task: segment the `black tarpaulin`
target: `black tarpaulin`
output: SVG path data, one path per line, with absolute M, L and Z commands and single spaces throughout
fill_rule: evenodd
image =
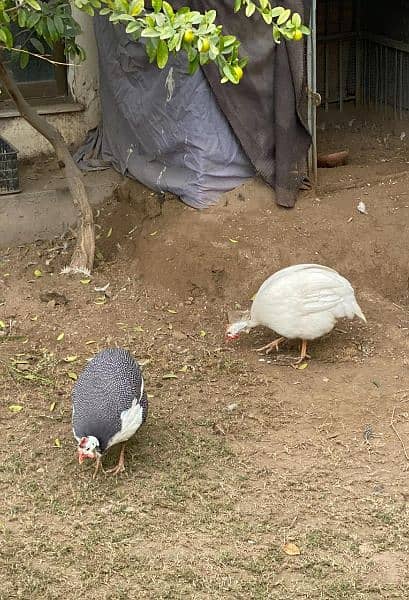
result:
M 183 54 L 173 57 L 162 72 L 148 63 L 142 44 L 130 41 L 121 26 L 114 26 L 101 16 L 94 20 L 99 53 L 102 125 L 92 132 L 86 143 L 75 156 L 83 169 L 98 168 L 103 161 L 154 189 L 176 193 L 189 205 L 201 208 L 213 202 L 224 192 L 235 187 L 256 173 L 274 188 L 278 205 L 289 207 L 294 205 L 298 189 L 306 171 L 306 156 L 310 141 L 305 119 L 307 103 L 306 98 L 304 44 L 295 42 L 273 43 L 270 29 L 258 15 L 248 18 L 241 12 L 235 15 L 232 10 L 233 1 L 191 0 L 190 8 L 203 11 L 215 8 L 225 34 L 235 34 L 242 43 L 241 54 L 250 58 L 245 74 L 239 85 L 220 84 L 220 76 L 215 65 L 209 64 L 193 76 L 187 75 L 187 61 Z M 285 6 L 302 14 L 305 21 L 309 18 L 310 1 L 287 0 Z M 178 0 L 172 4 L 177 8 L 186 3 Z

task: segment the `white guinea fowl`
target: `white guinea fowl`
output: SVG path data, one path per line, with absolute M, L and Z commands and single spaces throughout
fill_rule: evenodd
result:
M 301 354 L 298 363 L 307 356 L 307 342 L 318 338 L 330 332 L 334 327 L 338 319 L 345 318 L 352 319 L 356 316 L 366 322 L 365 317 L 355 298 L 354 290 L 348 280 L 331 268 L 314 264 L 301 264 L 285 268 L 273 274 L 261 286 L 255 296 L 250 311 L 245 312 L 240 318 L 230 323 L 226 334 L 228 339 L 236 339 L 242 331 L 248 333 L 253 327 L 266 326 L 281 336 L 258 350 L 268 352 L 278 348 L 279 343 L 287 339 L 302 339 Z

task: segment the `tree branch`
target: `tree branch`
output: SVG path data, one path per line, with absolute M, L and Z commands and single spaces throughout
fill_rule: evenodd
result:
M 92 210 L 89 203 L 82 173 L 74 161 L 64 139 L 57 129 L 35 111 L 26 101 L 13 78 L 5 67 L 4 63 L 0 60 L 0 80 L 15 103 L 22 117 L 35 129 L 49 141 L 55 151 L 60 168 L 64 168 L 68 185 L 74 205 L 78 211 L 79 217 L 76 246 L 70 264 L 69 270 L 77 272 L 90 272 L 93 265 L 95 249 L 95 236 Z

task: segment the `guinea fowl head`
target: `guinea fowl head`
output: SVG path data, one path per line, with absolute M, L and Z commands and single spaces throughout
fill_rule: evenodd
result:
M 241 332 L 248 333 L 252 326 L 251 322 L 249 318 L 250 316 L 249 311 L 230 311 L 228 315 L 229 324 L 226 329 L 226 340 L 233 340 L 239 338 Z
M 93 436 L 87 436 L 80 439 L 77 450 L 79 463 L 80 464 L 87 458 L 96 459 L 101 454 L 100 449 L 99 442 L 97 438 Z

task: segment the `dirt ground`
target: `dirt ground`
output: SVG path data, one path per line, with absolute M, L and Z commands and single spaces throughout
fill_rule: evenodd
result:
M 368 171 L 367 185 L 329 193 L 304 193 L 292 212 L 274 205 L 271 194 L 260 182 L 253 182 L 227 195 L 218 206 L 199 213 L 170 198 L 163 200 L 137 184 L 122 184 L 115 198 L 98 212 L 97 262 L 92 280 L 59 274 L 69 259 L 72 238 L 0 250 L 0 351 L 1 429 L 0 598 L 117 600 L 132 598 L 372 600 L 406 598 L 409 581 L 408 475 L 409 453 L 409 247 L 408 243 L 409 177 L 387 178 L 375 186 Z M 317 262 L 334 267 L 350 280 L 369 323 L 342 322 L 331 335 L 311 344 L 307 369 L 292 369 L 288 357 L 297 355 L 297 344 L 290 344 L 268 359 L 252 351 L 272 338 L 271 331 L 257 330 L 228 345 L 224 340 L 227 310 L 247 307 L 261 282 L 276 269 L 299 262 Z M 93 482 L 91 464 L 78 465 L 71 428 L 70 394 L 74 379 L 95 351 L 113 345 L 128 347 L 143 366 L 150 404 L 149 419 L 128 448 L 126 473 L 117 478 L 102 475 Z M 293 556 L 284 552 L 291 541 L 301 552 Z M 118 458 L 114 449 L 105 459 L 106 466 Z M 360 214 L 355 207 L 363 200 L 368 214 Z M 345 171 L 332 170 L 334 181 Z

